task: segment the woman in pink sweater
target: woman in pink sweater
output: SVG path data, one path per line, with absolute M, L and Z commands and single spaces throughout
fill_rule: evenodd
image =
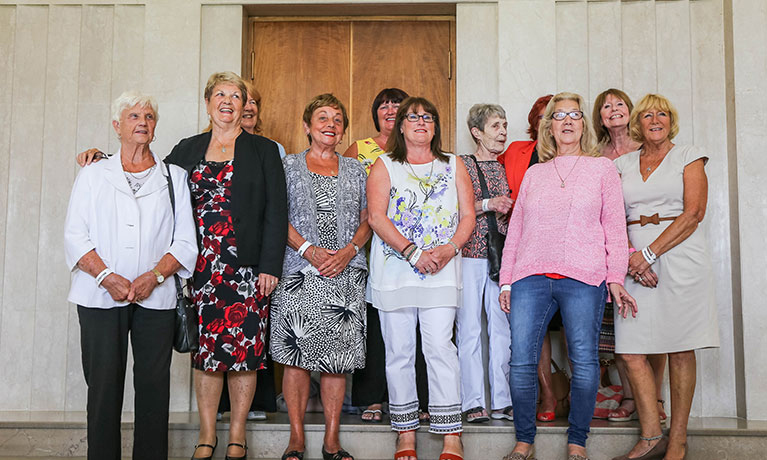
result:
M 568 460 L 587 460 L 585 444 L 594 408 L 599 379 L 598 338 L 608 289 L 622 315 L 636 311 L 636 304 L 623 287 L 628 264 L 628 245 L 620 178 L 612 162 L 597 152 L 593 128 L 583 111 L 584 101 L 578 94 L 559 93 L 549 102 L 539 128 L 539 163 L 529 168 L 523 180 L 508 231 L 500 276 L 500 307 L 509 314 L 511 334 L 511 386 L 517 442 L 512 452 L 504 458 L 511 460 L 525 460 L 533 457 L 537 392 L 536 370 L 547 325 L 556 311 L 560 311 L 567 334 L 568 353 L 573 369 L 568 436 Z

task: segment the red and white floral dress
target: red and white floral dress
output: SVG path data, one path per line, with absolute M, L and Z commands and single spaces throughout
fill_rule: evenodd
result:
M 257 284 L 258 274 L 249 266 L 239 266 L 237 260 L 237 245 L 231 214 L 231 189 L 233 170 L 232 162 L 210 162 L 202 161 L 192 172 L 190 179 L 194 210 L 200 242 L 200 250 L 194 276 L 193 299 L 198 308 L 200 337 L 200 348 L 192 357 L 192 367 L 205 371 L 251 371 L 265 368 L 265 352 L 264 339 L 268 315 L 268 298 L 259 293 Z

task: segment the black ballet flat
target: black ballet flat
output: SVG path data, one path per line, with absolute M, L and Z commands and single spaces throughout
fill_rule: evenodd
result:
M 246 460 L 247 458 L 247 451 L 248 449 L 247 444 L 231 443 L 230 442 L 227 446 L 227 451 L 229 446 L 236 446 L 242 448 L 245 452 L 244 456 L 234 457 L 227 455 L 225 455 L 225 460 Z
M 218 438 L 216 437 L 215 445 L 203 444 L 205 443 L 195 445 L 193 454 L 191 458 L 191 460 L 212 460 L 213 456 L 213 452 L 214 453 L 217 446 Z M 195 457 L 194 454 L 199 447 L 204 447 L 211 448 L 211 455 L 206 457 Z

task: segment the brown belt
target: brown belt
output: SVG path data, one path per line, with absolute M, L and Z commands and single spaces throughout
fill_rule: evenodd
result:
M 628 221 L 627 224 L 628 225 L 640 224 L 642 226 L 649 224 L 653 224 L 658 225 L 662 221 L 672 221 L 676 219 L 676 217 L 659 217 L 658 213 L 653 214 L 655 215 L 650 216 L 640 215 L 640 219 L 635 221 Z

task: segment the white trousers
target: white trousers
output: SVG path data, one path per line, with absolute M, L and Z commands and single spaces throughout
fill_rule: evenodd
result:
M 498 297 L 500 289 L 498 283 L 489 279 L 489 268 L 487 259 L 463 257 L 463 306 L 458 310 L 456 322 L 457 330 L 456 338 L 460 365 L 462 410 L 466 411 L 479 406 L 486 407 L 486 401 L 481 337 L 483 308 L 487 318 L 488 346 L 488 376 L 491 393 L 491 410 L 497 410 L 512 405 L 509 380 L 510 342 L 510 329 L 507 316 L 500 308 Z
M 379 311 L 380 322 L 386 350 L 386 375 L 388 384 L 390 417 L 393 431 L 405 431 L 419 428 L 418 405 L 415 371 L 416 325 L 420 323 L 422 348 L 427 368 L 429 396 L 430 432 L 440 434 L 462 432 L 460 397 L 460 387 L 459 366 L 456 347 L 451 341 L 456 308 L 447 307 L 423 308 L 408 307 L 390 311 Z

